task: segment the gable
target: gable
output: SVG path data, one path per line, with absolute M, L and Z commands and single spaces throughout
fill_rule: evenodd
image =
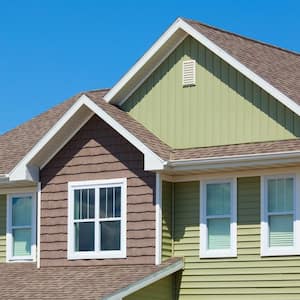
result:
M 122 108 L 171 147 L 176 148 L 185 148 L 209 146 L 288 139 L 299 137 L 300 133 L 300 120 L 298 116 L 235 69 L 189 35 L 147 79 L 129 98 L 122 106 Z M 187 59 L 196 59 L 196 86 L 182 88 L 182 62 Z

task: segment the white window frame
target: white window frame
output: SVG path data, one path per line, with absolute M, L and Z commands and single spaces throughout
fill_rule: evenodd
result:
M 199 252 L 200 258 L 204 258 L 237 257 L 237 178 L 232 178 L 230 179 L 225 179 L 205 181 L 200 181 L 200 254 Z M 206 200 L 207 190 L 206 185 L 211 183 L 215 184 L 230 183 L 231 189 L 231 203 L 230 226 L 230 237 L 231 249 L 215 249 L 217 250 L 208 249 L 208 230 L 207 225 L 206 206 L 207 198 Z M 221 215 L 217 217 L 222 217 Z
M 91 181 L 87 181 L 69 182 L 68 185 L 68 260 L 83 259 L 105 259 L 122 258 L 126 258 L 126 221 L 127 193 L 127 178 L 118 178 L 116 179 L 99 180 Z M 100 226 L 95 226 L 94 236 L 95 246 L 96 251 L 83 251 L 79 252 L 75 251 L 75 241 L 74 218 L 74 190 L 79 189 L 95 189 L 95 217 L 94 221 L 96 225 L 100 219 L 99 212 L 99 188 L 115 187 L 120 185 L 121 189 L 121 225 L 120 250 L 115 250 L 105 251 L 97 249 L 97 244 L 99 249 L 100 241 L 100 232 L 99 234 Z
M 7 253 L 6 257 L 8 262 L 21 261 L 36 261 L 36 193 L 19 193 L 7 194 L 7 224 L 6 243 L 7 241 L 6 249 Z M 31 231 L 31 255 L 25 256 L 13 256 L 13 229 L 15 228 L 12 224 L 12 199 L 16 197 L 29 197 L 29 195 L 32 199 L 32 214 L 31 227 L 30 225 Z M 21 226 L 18 228 L 24 228 L 28 226 Z
M 266 176 L 262 176 L 261 179 L 261 256 L 277 256 L 296 255 L 300 255 L 300 206 L 299 208 L 300 203 L 299 198 L 300 194 L 299 185 L 299 174 L 276 174 L 278 175 Z M 293 218 L 294 240 L 294 246 L 278 247 L 269 247 L 269 225 L 268 218 L 269 214 L 268 209 L 268 192 L 267 183 L 269 179 L 283 179 L 285 178 L 293 178 L 294 180 Z

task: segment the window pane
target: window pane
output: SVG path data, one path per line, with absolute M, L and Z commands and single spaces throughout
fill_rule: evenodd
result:
M 81 191 L 82 197 L 81 201 L 82 199 L 82 204 L 81 219 L 87 219 L 88 202 L 88 190 L 84 189 L 82 190 Z
M 100 231 L 101 237 L 100 235 L 101 245 L 101 250 L 120 250 L 120 221 L 103 221 L 105 222 L 100 222 Z
M 270 247 L 287 246 L 293 246 L 293 215 L 276 215 L 272 216 L 269 216 L 269 232 L 270 230 L 269 239 L 269 243 Z
M 80 205 L 81 191 L 79 190 L 75 190 L 74 193 L 74 219 L 80 219 Z
M 93 189 L 89 189 L 89 211 L 88 218 L 95 218 L 95 190 Z
M 115 217 L 120 217 L 121 215 L 121 187 L 116 187 L 115 190 Z
M 29 197 L 14 197 L 12 200 L 12 225 L 15 226 L 30 226 L 32 222 L 32 197 L 28 196 Z
M 293 178 L 284 178 L 282 179 L 269 179 L 268 182 L 268 208 L 269 212 L 293 211 Z
M 208 216 L 213 215 L 225 215 L 230 214 L 231 209 L 230 208 L 231 199 L 230 198 L 230 183 L 218 183 L 214 184 L 207 184 L 206 188 L 207 190 L 207 214 Z
M 223 218 L 219 219 L 207 219 L 208 235 L 208 249 L 230 249 L 230 219 L 228 218 Z
M 113 217 L 113 196 L 114 188 L 107 188 L 107 215 L 108 219 L 109 217 Z
M 31 254 L 31 229 L 13 229 L 13 256 L 30 256 Z
M 75 251 L 94 251 L 94 222 L 83 222 L 81 223 L 75 223 Z
M 105 218 L 106 216 L 106 195 L 107 189 L 105 188 L 101 188 L 100 191 L 100 218 Z

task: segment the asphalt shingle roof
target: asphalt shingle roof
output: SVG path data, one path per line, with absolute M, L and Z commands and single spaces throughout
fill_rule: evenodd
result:
M 154 273 L 158 272 L 183 259 L 177 258 L 173 258 L 163 262 L 160 266 L 152 265 L 138 265 L 106 266 L 104 268 L 100 266 L 64 267 L 44 267 L 38 270 L 35 264 L 31 263 L 0 264 L 0 297 L 4 300 L 23 299 L 38 300 L 42 299 L 69 300 L 98 300 L 106 296 L 130 285 Z

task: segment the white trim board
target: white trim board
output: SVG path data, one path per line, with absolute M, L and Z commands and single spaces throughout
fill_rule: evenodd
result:
M 163 269 L 151 274 L 136 282 L 110 295 L 103 298 L 101 299 L 106 300 L 118 300 L 122 299 L 127 296 L 150 285 L 151 284 L 156 282 L 184 268 L 184 264 L 183 260 L 180 260 L 164 268 Z
M 23 158 L 9 174 L 9 178 L 11 181 L 20 180 L 38 181 L 39 173 L 37 166 L 30 166 L 30 163 L 40 152 L 56 135 L 78 110 L 84 106 L 91 110 L 95 114 L 101 118 L 105 122 L 109 125 L 140 151 L 144 154 L 144 166 L 145 170 L 161 170 L 166 162 L 156 154 L 113 118 L 89 98 L 85 95 L 82 95 L 75 103 L 62 117 L 42 138 Z
M 165 43 L 173 37 L 176 32 L 182 30 L 191 36 L 229 64 L 264 90 L 295 113 L 300 116 L 300 106 L 294 101 L 269 83 L 260 76 L 241 63 L 227 52 L 218 46 L 182 19 L 178 18 L 167 30 L 141 58 L 117 83 L 104 97 L 105 101 L 120 104 L 127 100 L 128 94 L 126 95 L 120 96 L 121 91 L 125 86 L 157 53 Z M 137 85 L 140 85 L 150 74 L 146 73 Z M 158 64 L 151 69 L 157 69 Z M 135 90 L 135 86 L 132 90 Z

